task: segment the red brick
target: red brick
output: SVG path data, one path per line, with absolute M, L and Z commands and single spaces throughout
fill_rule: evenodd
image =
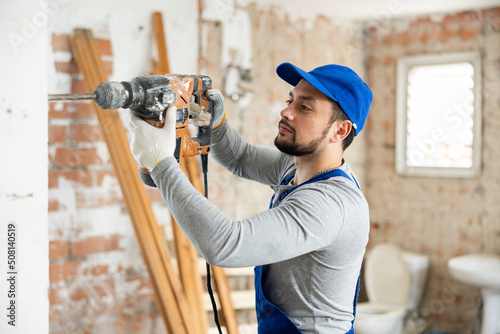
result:
M 96 186 L 101 186 L 103 185 L 103 181 L 106 176 L 109 176 L 113 178 L 116 178 L 116 175 L 114 170 L 100 170 L 95 172 L 96 178 Z
M 56 51 L 71 51 L 69 35 L 64 34 L 60 35 L 52 34 L 52 42 L 51 40 L 53 50 Z
M 410 31 L 400 34 L 400 43 L 403 45 L 409 45 L 414 43 L 417 41 L 416 36 L 414 32 L 410 30 Z
M 63 303 L 63 301 L 59 296 L 59 292 L 63 289 L 59 288 L 49 288 L 48 294 L 49 302 L 50 305 L 55 305 Z
M 53 164 L 53 155 L 49 147 L 48 158 L 49 167 L 50 166 L 54 165 Z
M 48 206 L 48 210 L 49 212 L 54 211 L 58 211 L 59 209 L 59 202 L 56 200 L 49 200 Z
M 479 13 L 475 11 L 465 11 L 457 14 L 447 15 L 442 21 L 442 25 L 454 24 L 458 23 L 459 24 L 471 22 L 475 22 L 479 20 Z
M 480 33 L 481 27 L 480 25 L 476 25 L 472 26 L 469 25 L 461 27 L 460 32 L 460 37 L 465 40 L 468 39 L 476 39 Z
M 100 52 L 101 55 L 111 56 L 113 55 L 111 41 L 107 39 L 97 39 L 99 38 L 95 39 L 97 48 Z
M 69 242 L 65 240 L 55 240 L 49 242 L 49 260 L 64 258 L 68 257 L 69 251 Z
M 383 129 L 387 131 L 387 130 L 395 128 L 394 127 L 394 123 L 389 120 L 382 120 L 380 124 Z
M 49 279 L 51 283 L 54 282 L 71 280 L 81 274 L 79 267 L 85 262 L 81 260 L 65 260 L 61 261 L 54 262 L 49 265 Z
M 435 25 L 430 26 L 429 28 L 422 32 L 421 37 L 421 41 L 424 43 L 429 43 L 436 42 L 438 39 L 442 29 L 440 26 L 435 24 Z
M 57 35 L 52 33 L 52 47 L 54 51 L 66 51 L 68 52 L 72 50 L 70 42 L 70 35 L 65 34 L 61 34 Z M 112 52 L 111 41 L 107 39 L 101 39 L 95 38 L 96 45 L 101 55 L 111 56 Z
M 94 265 L 96 266 L 92 266 L 91 271 L 92 275 L 95 276 L 105 275 L 109 274 L 109 266 L 107 265 Z
M 87 300 L 93 300 L 101 298 L 105 296 L 110 296 L 114 294 L 114 280 L 112 279 L 102 281 L 82 282 L 78 284 L 81 285 L 73 289 L 70 294 L 70 298 L 72 301 Z
M 56 148 L 55 165 L 59 167 L 79 167 L 91 165 L 98 165 L 103 163 L 97 153 L 97 149 L 94 147 L 87 148 L 75 147 L 76 148 L 68 147 L 62 147 L 60 148 Z
M 60 310 L 58 309 L 53 309 L 51 308 L 49 312 L 49 323 L 51 324 L 56 321 L 54 320 L 61 316 L 60 314 Z M 55 332 L 55 334 L 60 334 L 64 333 L 61 331 L 57 331 L 59 332 Z
M 459 36 L 459 30 L 455 29 L 445 29 L 447 28 L 440 30 L 438 37 L 438 40 L 441 42 L 446 42 L 451 39 Z
M 74 58 L 70 58 L 72 59 L 68 62 L 56 61 L 54 63 L 56 71 L 60 73 L 73 74 L 73 75 L 78 74 L 80 73 L 79 69 Z
M 103 140 L 102 134 L 100 130 L 98 125 L 82 124 L 71 124 L 69 131 L 69 142 L 97 142 Z
M 411 32 L 397 33 L 393 33 L 388 35 L 385 40 L 385 44 L 389 45 L 408 45 L 413 43 L 416 42 L 416 37 L 414 33 L 410 31 Z
M 108 237 L 101 236 L 91 237 L 78 241 L 72 242 L 71 249 L 72 256 L 82 256 L 95 253 L 112 251 L 119 250 L 119 234 L 115 234 Z
M 63 178 L 77 183 L 84 186 L 89 187 L 93 185 L 93 179 L 92 172 L 87 170 L 50 170 L 49 173 L 49 188 L 55 188 L 59 187 L 59 178 Z
M 410 30 L 424 28 L 422 27 L 427 27 L 433 24 L 433 22 L 431 18 L 429 17 L 422 17 L 410 22 L 409 28 Z
M 61 110 L 56 110 L 56 105 L 60 107 L 60 104 L 53 103 L 49 103 L 49 119 L 94 119 L 96 118 L 93 105 L 89 102 L 62 102 L 62 106 Z
M 63 125 L 49 125 L 48 132 L 48 142 L 49 144 L 60 143 L 64 143 L 66 140 L 66 129 L 67 127 Z
M 71 93 L 77 94 L 84 93 L 91 93 L 96 88 L 88 88 L 83 80 L 77 79 L 73 79 L 71 82 Z

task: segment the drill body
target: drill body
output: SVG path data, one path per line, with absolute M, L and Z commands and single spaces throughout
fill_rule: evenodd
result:
M 194 137 L 190 137 L 188 130 L 191 98 L 205 111 L 213 115 L 213 102 L 207 98 L 205 92 L 213 86 L 211 80 L 208 76 L 196 75 L 150 75 L 135 77 L 131 81 L 113 82 L 104 82 L 98 85 L 94 92 L 96 96 L 95 101 L 101 108 L 106 109 L 129 108 L 133 113 L 153 126 L 161 128 L 164 124 L 166 110 L 172 103 L 177 107 L 176 122 L 176 133 L 177 143 L 174 155 L 177 160 L 181 158 L 200 154 L 207 155 L 210 149 L 211 137 L 211 129 L 210 125 L 198 127 L 198 134 Z M 147 169 L 139 167 L 141 178 L 146 185 L 156 186 L 151 178 Z

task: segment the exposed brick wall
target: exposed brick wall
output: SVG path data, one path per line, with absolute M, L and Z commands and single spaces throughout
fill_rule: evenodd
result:
M 368 124 L 367 139 L 367 183 L 366 194 L 369 201 L 372 223 L 370 245 L 385 241 L 395 242 L 404 249 L 428 255 L 432 262 L 425 296 L 419 311 L 422 317 L 421 328 L 430 331 L 444 331 L 454 333 L 479 333 L 479 321 L 481 313 L 481 299 L 479 289 L 467 286 L 454 280 L 448 272 L 447 260 L 458 255 L 477 252 L 500 253 L 500 208 L 497 203 L 500 198 L 500 153 L 498 146 L 500 113 L 500 8 L 494 8 L 485 10 L 464 12 L 433 17 L 422 17 L 385 21 L 366 29 L 368 81 L 374 93 L 374 100 Z M 404 177 L 395 174 L 395 142 L 396 68 L 398 56 L 450 52 L 467 50 L 480 50 L 483 69 L 482 94 L 483 103 L 482 172 L 480 177 L 471 179 Z
M 129 218 L 122 200 L 122 196 L 97 119 L 89 102 L 60 102 L 49 104 L 49 192 L 50 288 L 49 292 L 50 310 L 50 333 L 97 333 L 108 332 L 147 333 L 165 333 L 165 329 Z M 56 55 L 55 59 L 70 59 L 66 61 L 55 61 L 55 67 L 59 78 L 68 84 L 72 92 L 87 92 L 70 47 L 69 36 L 53 34 L 52 39 L 52 52 Z M 112 73 L 112 55 L 111 41 L 107 39 L 96 39 L 108 76 Z M 165 210 L 165 206 L 156 191 L 150 190 L 155 211 Z M 169 214 L 159 215 L 168 222 Z

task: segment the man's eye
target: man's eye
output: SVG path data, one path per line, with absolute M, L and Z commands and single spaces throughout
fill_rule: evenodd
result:
M 302 105 L 301 106 L 302 110 L 307 111 L 311 109 L 307 107 L 308 106 Z
M 286 100 L 285 103 L 289 106 L 292 102 L 292 100 L 288 99 L 290 100 Z

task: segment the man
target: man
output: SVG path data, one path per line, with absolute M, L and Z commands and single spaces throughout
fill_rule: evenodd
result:
M 259 333 L 353 333 L 353 327 L 360 269 L 368 238 L 369 224 L 368 206 L 349 165 L 343 158 L 343 152 L 365 125 L 373 95 L 368 87 L 351 69 L 337 65 L 328 65 L 306 72 L 291 64 L 285 63 L 277 67 L 277 74 L 294 87 L 289 94 L 288 106 L 282 110 L 275 145 L 279 150 L 254 146 L 244 141 L 225 121 L 223 98 L 217 90 L 206 92 L 215 105 L 212 120 L 212 157 L 234 174 L 269 185 L 275 192 L 269 209 L 241 221 L 233 221 L 198 193 L 184 176 L 173 156 L 175 145 L 175 107 L 168 107 L 165 127 L 161 129 L 154 128 L 132 114 L 129 127 L 133 135 L 131 149 L 139 164 L 149 169 L 152 177 L 177 222 L 201 255 L 212 265 L 224 267 L 238 267 L 255 266 L 256 305 Z M 200 120 L 203 112 L 193 106 L 192 111 L 198 110 Z

